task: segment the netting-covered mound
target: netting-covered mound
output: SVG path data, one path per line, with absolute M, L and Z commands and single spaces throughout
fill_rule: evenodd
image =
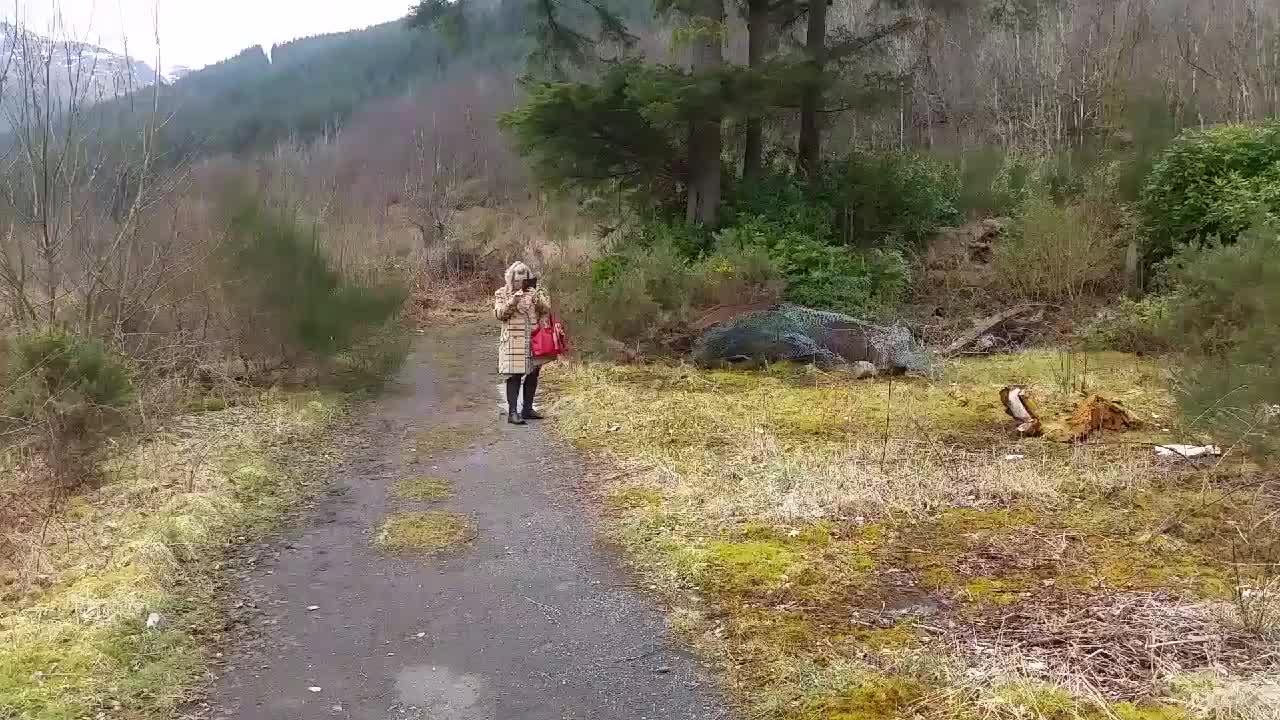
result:
M 748 313 L 710 328 L 694 343 L 693 360 L 700 365 L 710 367 L 740 366 L 783 361 L 811 362 L 833 366 L 862 361 L 870 362 L 880 371 L 923 373 L 929 372 L 928 356 L 919 346 L 908 329 L 901 326 L 880 326 L 837 313 L 784 304 L 777 307 Z

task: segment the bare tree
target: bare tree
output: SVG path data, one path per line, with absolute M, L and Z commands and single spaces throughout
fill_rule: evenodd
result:
M 166 119 L 160 111 L 160 82 L 143 91 L 126 54 L 124 76 L 113 80 L 111 96 L 106 95 L 99 58 L 88 43 L 71 36 L 56 15 L 47 39 L 21 29 L 15 33 L 13 52 L 17 89 L 4 109 L 16 141 L 0 178 L 0 199 L 13 221 L 0 246 L 0 277 L 13 319 L 23 325 L 64 321 L 107 331 L 120 341 L 130 322 L 185 260 L 160 243 L 144 247 L 139 236 L 145 212 L 174 191 L 182 172 L 158 171 L 159 135 Z M 108 126 L 108 113 L 96 111 L 93 106 L 110 100 L 133 111 L 122 127 Z

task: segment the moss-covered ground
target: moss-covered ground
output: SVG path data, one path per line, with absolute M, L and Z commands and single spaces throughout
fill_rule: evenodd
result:
M 1237 455 L 1202 466 L 1157 461 L 1151 445 L 1201 439 L 1180 422 L 1158 362 L 1116 353 L 1080 355 L 1036 352 L 949 362 L 937 378 L 861 381 L 807 367 L 777 366 L 744 374 L 660 365 L 559 364 L 548 369 L 556 428 L 576 444 L 610 460 L 599 488 L 619 539 L 644 575 L 673 605 L 672 623 L 721 668 L 751 716 L 809 720 L 888 720 L 892 718 L 1182 720 L 1198 716 L 1246 719 L 1266 702 L 1239 705 L 1232 716 L 1213 700 L 1226 686 L 1254 687 L 1274 676 L 1258 631 L 1232 620 L 1233 597 L 1254 579 L 1244 558 L 1270 544 L 1276 507 L 1264 476 Z M 1087 392 L 1121 402 L 1141 423 L 1131 432 L 1096 434 L 1083 445 L 1017 437 L 998 395 L 1009 383 L 1028 386 L 1047 425 L 1064 421 Z M 1192 686 L 1181 680 L 1195 672 L 1216 672 L 1214 681 Z
M 29 535 L 18 553 L 0 566 L 0 717 L 45 720 L 77 718 L 171 718 L 202 680 L 207 659 L 198 637 L 215 631 L 219 566 L 229 548 L 270 527 L 301 499 L 334 457 L 328 431 L 345 415 L 342 397 L 315 393 L 269 393 L 257 401 L 226 409 L 208 408 L 172 423 L 171 431 L 119 450 L 101 468 L 101 487 L 74 498 L 48 518 L 41 536 Z M 152 612 L 165 619 L 157 628 L 145 627 Z

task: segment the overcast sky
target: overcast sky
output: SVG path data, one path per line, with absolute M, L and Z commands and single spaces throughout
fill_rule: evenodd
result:
M 158 11 L 163 71 L 181 65 L 197 68 L 222 60 L 255 43 L 267 49 L 274 43 L 317 34 L 360 28 L 405 16 L 412 0 L 18 0 L 19 19 L 31 30 L 46 35 L 59 12 L 75 38 L 122 52 L 127 37 L 130 54 L 153 65 L 155 56 L 153 19 Z M 13 0 L 0 0 L 1 14 L 11 20 L 14 14 Z

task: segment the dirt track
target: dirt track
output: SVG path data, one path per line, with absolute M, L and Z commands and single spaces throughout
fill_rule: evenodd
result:
M 333 491 L 287 540 L 263 553 L 266 560 L 249 573 L 237 596 L 257 605 L 252 634 L 227 656 L 225 672 L 212 688 L 211 717 L 243 719 L 380 718 L 447 720 L 531 720 L 572 718 L 676 720 L 728 718 L 713 682 L 667 635 L 660 613 L 597 542 L 591 527 L 593 508 L 573 491 L 581 472 L 571 452 L 556 444 L 544 428 L 499 425 L 490 336 L 473 331 L 428 335 L 409 359 L 397 385 L 375 405 L 347 440 L 357 450 L 335 479 Z M 393 513 L 427 508 L 389 497 L 388 486 L 401 478 L 428 475 L 451 480 L 455 496 L 430 508 L 464 514 L 478 530 L 472 542 L 436 558 L 392 558 L 371 545 L 379 525 Z

